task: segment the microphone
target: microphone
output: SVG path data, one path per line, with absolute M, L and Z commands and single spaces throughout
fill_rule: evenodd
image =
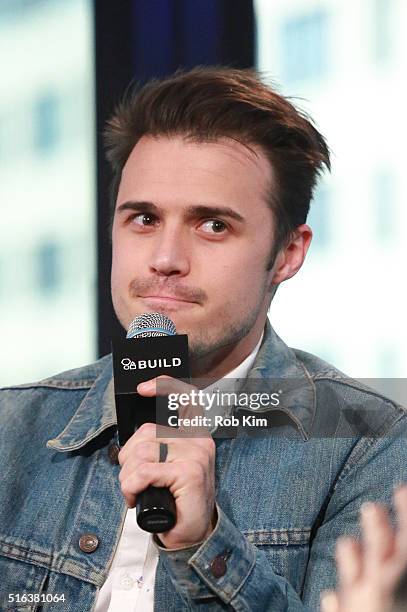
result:
M 156 405 L 156 398 L 143 397 L 134 390 L 139 383 L 164 374 L 180 378 L 189 378 L 188 348 L 186 335 L 177 335 L 174 323 L 162 313 L 145 313 L 138 316 L 130 323 L 126 339 L 117 339 L 113 341 L 113 356 L 116 410 L 120 445 L 122 446 L 132 434 L 136 428 L 145 422 L 157 422 Z M 173 528 L 176 522 L 176 510 L 175 501 L 168 488 L 150 486 L 137 495 L 136 506 L 137 522 L 140 528 L 151 533 L 163 533 Z M 134 344 L 128 340 L 137 340 Z
M 153 533 L 162 533 L 171 529 L 176 525 L 176 508 L 174 498 L 168 488 L 150 486 L 137 495 L 136 506 L 136 514 L 137 522 L 141 529 Z M 130 324 L 126 338 L 130 339 L 160 337 L 167 336 L 176 335 L 176 328 L 174 323 L 167 317 L 159 313 L 146 313 L 135 318 Z

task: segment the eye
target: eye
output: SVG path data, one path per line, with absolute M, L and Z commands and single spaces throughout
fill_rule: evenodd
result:
M 129 222 L 132 224 L 142 226 L 152 226 L 157 219 L 156 218 L 153 214 L 149 213 L 136 213 L 138 214 L 131 215 L 129 218 Z
M 227 228 L 227 226 L 223 221 L 216 219 L 211 219 L 206 221 L 201 225 L 201 227 L 207 233 L 215 233 L 219 234 L 224 232 Z

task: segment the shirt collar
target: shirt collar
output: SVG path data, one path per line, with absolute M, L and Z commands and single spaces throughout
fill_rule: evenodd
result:
M 315 413 L 316 399 L 315 388 L 307 369 L 297 358 L 294 352 L 277 335 L 267 320 L 262 338 L 251 354 L 238 366 L 222 379 L 241 377 L 248 372 L 246 382 L 247 386 L 253 385 L 254 391 L 260 379 L 267 388 L 268 385 L 271 391 L 275 391 L 275 381 L 279 379 L 289 379 L 295 383 L 286 397 L 282 397 L 279 407 L 292 419 L 299 429 L 304 439 L 308 439 Z M 71 451 L 81 448 L 108 428 L 117 425 L 112 370 L 112 361 L 111 357 L 81 402 L 74 415 L 60 434 L 55 438 L 47 441 L 47 447 L 60 451 Z

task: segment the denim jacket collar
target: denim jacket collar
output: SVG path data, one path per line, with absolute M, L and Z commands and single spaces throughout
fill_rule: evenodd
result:
M 115 408 L 114 387 L 114 382 L 112 374 L 112 360 L 110 356 L 105 367 L 95 381 L 93 385 L 80 404 L 75 413 L 62 432 L 55 438 L 47 441 L 47 447 L 52 448 L 58 451 L 70 451 L 79 449 L 95 438 L 109 427 L 117 425 L 117 420 Z
M 307 370 L 292 350 L 277 335 L 267 319 L 263 340 L 252 368 L 248 375 L 248 380 L 261 378 L 268 384 L 272 380 L 283 378 L 294 380 L 296 389 L 288 394 L 287 398 L 281 401 L 279 409 L 285 412 L 295 423 L 304 439 L 308 438 L 311 429 L 316 407 L 316 398 L 315 387 Z M 61 452 L 76 450 L 82 447 L 108 428 L 117 424 L 114 394 L 114 383 L 112 373 L 112 359 L 110 355 L 105 366 L 89 391 L 85 396 L 75 413 L 62 432 L 55 438 L 47 441 L 47 446 Z
M 304 364 L 300 361 L 293 349 L 287 346 L 276 333 L 267 318 L 263 341 L 252 368 L 247 377 L 248 381 L 261 378 L 271 393 L 276 391 L 276 386 L 281 378 L 289 381 L 289 392 L 281 396 L 278 408 L 289 416 L 298 428 L 304 440 L 309 438 L 316 410 L 316 389 L 311 376 Z M 256 413 L 261 412 L 257 408 Z

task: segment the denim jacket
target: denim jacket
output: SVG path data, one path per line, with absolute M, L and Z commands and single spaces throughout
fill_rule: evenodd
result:
M 319 592 L 335 585 L 334 549 L 337 538 L 344 534 L 358 534 L 359 508 L 364 501 L 375 500 L 390 504 L 394 485 L 406 479 L 407 447 L 405 439 L 406 417 L 403 408 L 348 377 L 314 356 L 287 347 L 267 322 L 263 341 L 248 379 L 265 383 L 272 377 L 296 380 L 300 382 L 274 410 L 270 435 L 255 437 L 244 432 L 234 437 L 217 438 L 216 470 L 218 521 L 209 539 L 193 547 L 174 551 L 160 548 L 155 583 L 155 611 L 199 610 L 284 611 L 319 610 Z M 6 388 L 0 391 L 0 463 L 3 469 L 0 487 L 0 611 L 40 610 L 84 612 L 93 610 L 97 595 L 108 574 L 122 530 L 126 509 L 118 478 L 116 423 L 111 355 L 91 364 L 35 383 Z M 49 597 L 47 604 L 31 601 L 35 594 Z M 63 595 L 64 601 L 50 601 Z

